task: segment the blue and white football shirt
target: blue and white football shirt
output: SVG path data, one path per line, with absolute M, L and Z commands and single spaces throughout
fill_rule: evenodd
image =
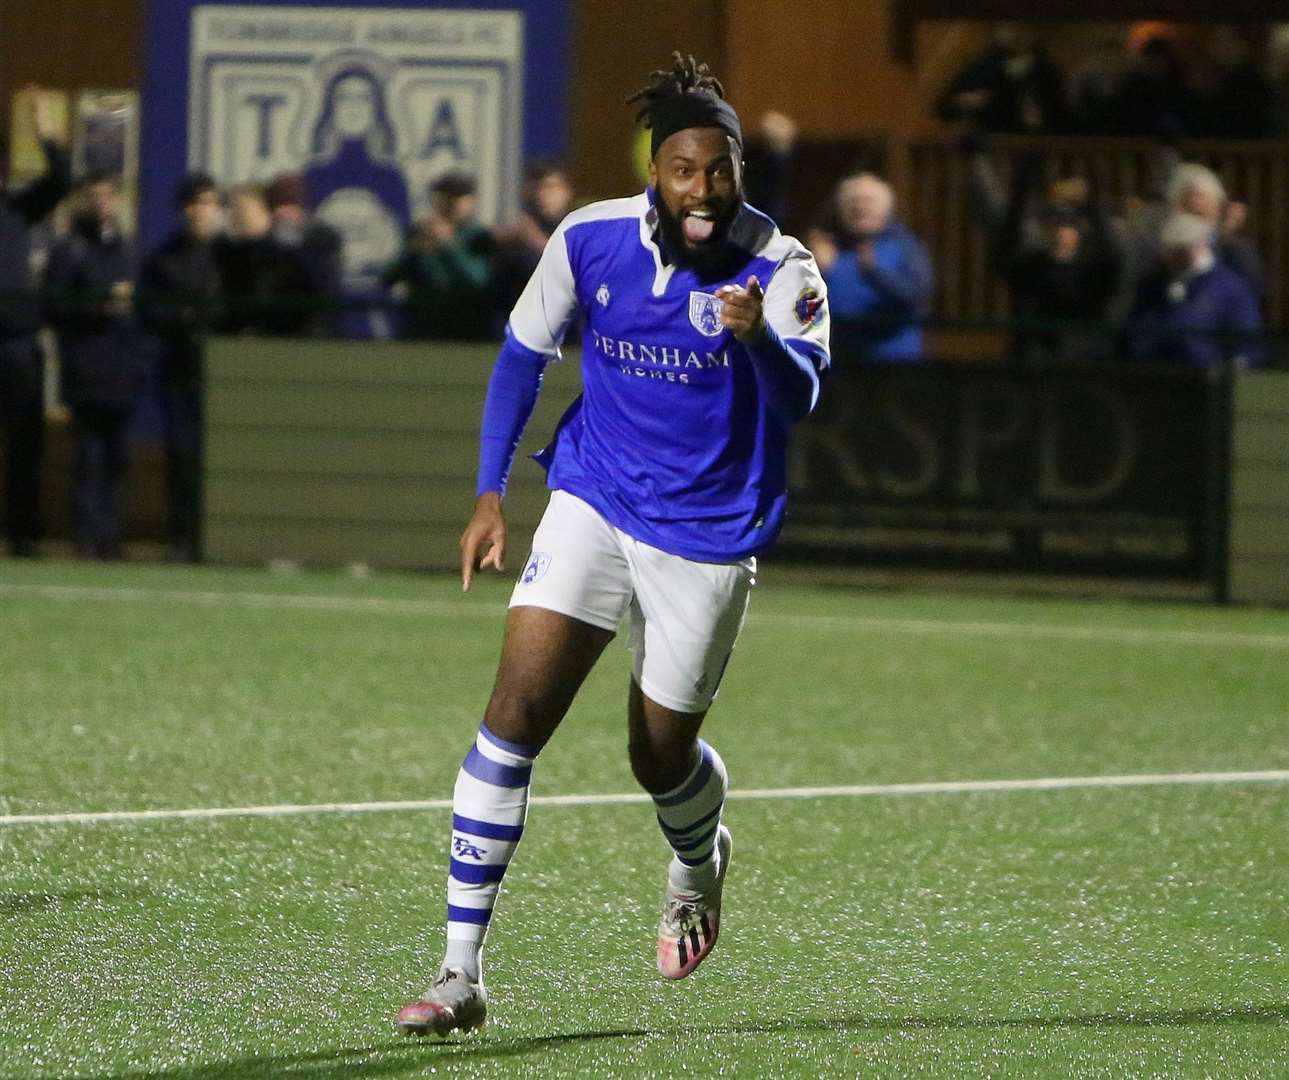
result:
M 733 562 L 766 549 L 780 532 L 785 510 L 788 422 L 773 410 L 760 390 L 748 349 L 720 324 L 719 288 L 756 276 L 764 289 L 764 320 L 821 374 L 829 363 L 826 288 L 811 254 L 796 239 L 781 234 L 767 216 L 744 206 L 732 226 L 730 239 L 749 256 L 731 277 L 712 279 L 687 268 L 664 264 L 655 238 L 656 218 L 650 190 L 635 197 L 595 203 L 570 214 L 550 238 L 539 265 L 510 316 L 509 330 L 518 345 L 555 357 L 575 313 L 583 315 L 582 395 L 564 415 L 548 453 L 548 486 L 577 495 L 630 536 L 665 551 L 698 561 Z

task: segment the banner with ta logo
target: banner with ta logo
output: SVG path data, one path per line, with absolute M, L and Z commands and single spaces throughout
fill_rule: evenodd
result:
M 303 171 L 317 215 L 341 232 L 346 287 L 364 289 L 398 255 L 406 229 L 426 210 L 428 184 L 447 171 L 465 171 L 477 178 L 480 220 L 487 225 L 512 215 L 520 182 L 525 18 L 523 11 L 405 8 L 286 7 L 208 4 L 193 9 L 189 77 L 188 168 L 209 171 L 222 184 L 266 180 L 288 169 Z

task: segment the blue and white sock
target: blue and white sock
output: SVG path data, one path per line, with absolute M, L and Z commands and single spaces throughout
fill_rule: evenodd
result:
M 728 777 L 723 761 L 713 748 L 700 739 L 698 745 L 701 752 L 700 760 L 685 781 L 672 791 L 653 796 L 660 826 L 675 854 L 669 868 L 670 882 L 674 888 L 689 892 L 706 892 L 714 885 L 718 868 L 718 858 L 715 843 L 728 784 Z
M 527 811 L 531 773 L 537 750 L 498 738 L 482 723 L 475 742 L 459 771 L 454 792 L 453 821 L 448 888 L 447 947 L 443 967 L 461 967 L 472 980 L 480 980 L 482 973 L 481 950 L 502 879 L 523 832 Z

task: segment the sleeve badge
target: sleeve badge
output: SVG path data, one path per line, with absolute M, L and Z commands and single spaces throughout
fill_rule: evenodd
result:
M 797 298 L 794 305 L 794 312 L 798 320 L 803 327 L 820 324 L 823 317 L 825 298 L 820 296 L 817 289 L 808 286 L 804 288 Z

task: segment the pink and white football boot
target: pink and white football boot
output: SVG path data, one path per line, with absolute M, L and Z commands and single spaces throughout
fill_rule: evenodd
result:
M 723 886 L 732 851 L 730 831 L 723 824 L 719 827 L 716 844 L 718 866 L 716 880 L 711 890 L 703 894 L 682 891 L 674 888 L 669 879 L 665 895 L 657 942 L 657 961 L 659 972 L 666 979 L 679 980 L 692 973 L 713 948 L 719 933 Z

